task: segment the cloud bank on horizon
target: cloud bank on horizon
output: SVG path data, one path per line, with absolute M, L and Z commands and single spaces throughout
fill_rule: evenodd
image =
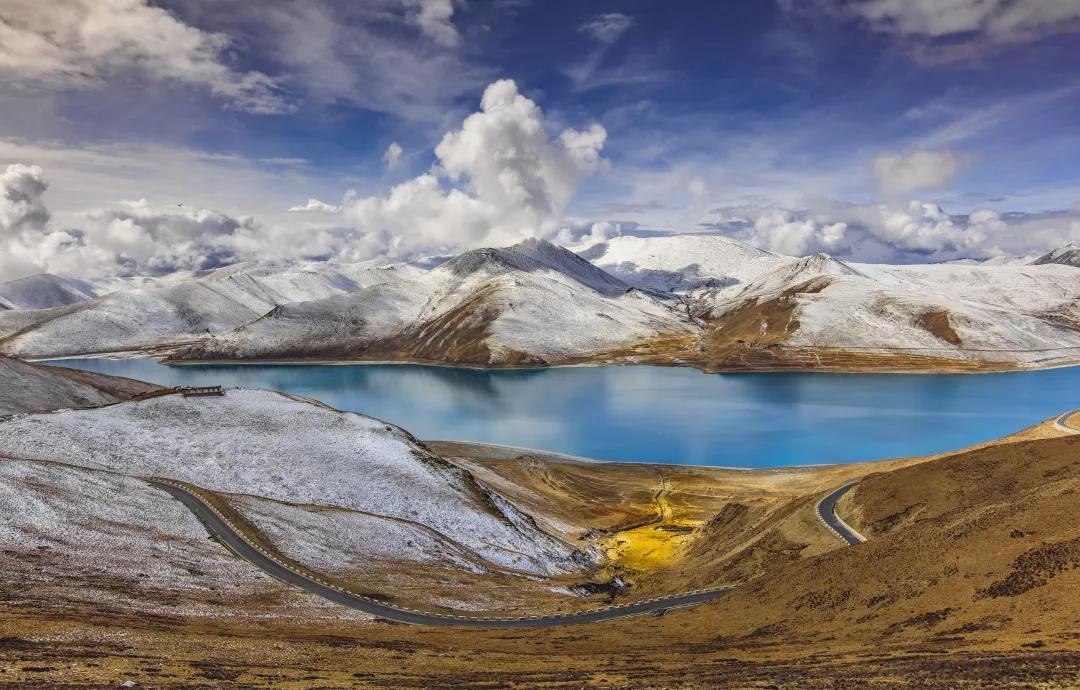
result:
M 1080 4 L 968 0 L 750 3 L 723 10 L 702 2 L 680 20 L 657 3 L 603 3 L 553 12 L 540 3 L 409 0 L 270 2 L 260 9 L 198 0 L 65 0 L 53 3 L 7 0 L 0 10 L 0 281 L 44 271 L 83 276 L 154 274 L 216 267 L 239 261 L 414 259 L 539 237 L 570 243 L 603 239 L 619 232 L 715 232 L 784 254 L 826 253 L 861 261 L 912 262 L 1036 254 L 1080 238 L 1080 135 L 1071 116 L 1080 104 L 1080 81 L 1059 66 L 1079 57 Z M 544 48 L 556 40 L 566 47 L 556 56 Z

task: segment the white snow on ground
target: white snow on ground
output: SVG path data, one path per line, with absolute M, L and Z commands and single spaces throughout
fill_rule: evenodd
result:
M 23 455 L 109 469 L 133 475 L 171 477 L 217 491 L 252 494 L 286 502 L 335 506 L 422 523 L 498 565 L 542 575 L 578 570 L 584 562 L 583 554 L 529 526 L 526 518 L 495 506 L 489 491 L 465 471 L 429 453 L 401 429 L 362 415 L 339 412 L 318 404 L 267 391 L 232 390 L 222 398 L 188 398 L 168 396 L 92 410 L 67 410 L 48 414 L 18 415 L 0 423 L 0 453 Z
M 606 271 L 628 283 L 643 289 L 667 292 L 684 292 L 703 287 L 719 287 L 744 283 L 755 279 L 785 262 L 787 258 L 751 246 L 733 239 L 716 235 L 674 235 L 648 238 L 623 236 L 581 248 L 579 254 Z
M 583 291 L 556 280 L 539 280 L 530 275 L 498 278 L 501 289 L 498 301 L 499 315 L 493 323 L 488 344 L 495 351 L 515 350 L 539 356 L 550 361 L 597 354 L 668 333 L 691 330 L 687 320 L 670 305 L 638 291 L 629 292 L 614 298 L 604 298 L 595 292 Z
M 968 266 L 948 264 L 894 266 L 884 265 L 850 264 L 853 268 L 885 287 L 924 296 L 1024 312 L 1042 312 L 1065 307 L 1075 309 L 1080 317 L 1080 272 L 1073 267 L 1061 265 L 1019 266 Z
M 38 274 L 12 281 L 0 283 L 0 309 L 17 309 L 21 310 L 40 309 L 62 306 L 90 299 L 98 295 L 93 285 L 88 282 L 47 274 Z
M 419 270 L 403 264 L 365 264 L 341 264 L 321 263 L 253 265 L 243 264 L 195 274 L 182 274 L 137 283 L 141 287 L 114 290 L 100 297 L 53 308 L 0 314 L 0 337 L 12 336 L 0 346 L 6 354 L 43 357 L 134 349 L 235 329 L 258 318 L 280 304 L 313 300 L 354 291 L 368 286 L 417 274 Z
M 211 613 L 238 597 L 276 591 L 275 582 L 210 539 L 202 525 L 182 504 L 140 480 L 115 474 L 47 463 L 0 459 L 0 580 L 10 602 L 24 591 L 28 597 L 63 590 L 79 599 L 122 604 L 144 610 L 164 609 Z
M 429 288 L 422 280 L 407 279 L 378 285 L 349 293 L 324 299 L 285 305 L 238 329 L 206 340 L 202 344 L 209 352 L 222 357 L 251 358 L 313 354 L 369 343 L 391 336 L 412 323 L 426 302 Z M 4 315 L 0 311 L 0 324 Z
M 1036 265 L 1051 264 L 1058 264 L 1076 267 L 1080 267 L 1080 246 L 1073 243 L 1068 243 L 1060 247 L 1034 259 L 1031 263 Z
M 566 250 L 546 242 L 530 240 L 506 249 L 468 252 L 431 271 L 434 290 L 417 321 L 429 321 L 459 306 L 478 294 L 484 294 L 483 302 L 494 316 L 487 344 L 494 351 L 517 350 L 550 359 L 589 355 L 671 331 L 688 330 L 689 326 L 673 305 L 630 289 L 627 285 Z
M 857 349 L 925 350 L 922 354 L 999 361 L 1035 362 L 1056 357 L 1080 357 L 1080 332 L 1022 314 L 956 300 L 915 295 L 866 284 L 860 279 L 837 279 L 819 293 L 798 295 L 799 330 L 788 344 L 799 346 Z M 961 340 L 960 346 L 950 345 L 916 323 L 919 315 L 934 310 L 947 311 L 951 326 Z
M 690 326 L 671 300 L 665 301 L 635 290 L 567 250 L 543 241 L 529 240 L 509 248 L 477 250 L 463 254 L 421 276 L 382 284 L 340 296 L 282 307 L 266 317 L 227 334 L 205 340 L 198 348 L 204 358 L 241 358 L 335 354 L 343 351 L 360 352 L 363 346 L 404 334 L 417 344 L 437 351 L 449 333 L 426 326 L 459 309 L 482 322 L 495 363 L 507 352 L 519 351 L 547 359 L 585 356 L 632 343 L 667 332 L 688 330 Z
M 238 495 L 228 497 L 229 505 L 251 524 L 284 555 L 319 572 L 335 575 L 341 574 L 356 575 L 372 568 L 385 567 L 388 561 L 401 567 L 402 563 L 448 565 L 475 573 L 484 572 L 483 563 L 472 553 L 430 528 L 418 523 L 337 508 L 285 504 L 251 496 Z
M 730 310 L 768 300 L 813 280 L 819 292 L 796 296 L 798 330 L 790 344 L 809 347 L 937 350 L 925 354 L 1046 365 L 1078 358 L 1076 323 L 1080 323 L 1080 273 L 1075 265 L 1076 247 L 1065 246 L 1030 263 L 1011 258 L 981 262 L 897 266 L 847 263 L 823 254 L 800 258 L 777 255 L 716 235 L 619 237 L 581 248 L 581 256 L 541 240 L 529 240 L 508 248 L 471 250 L 426 272 L 412 266 L 308 264 L 246 265 L 160 278 L 139 289 L 123 289 L 76 304 L 38 311 L 0 310 L 0 351 L 28 356 L 63 355 L 190 343 L 178 358 L 229 359 L 312 357 L 409 356 L 487 364 L 528 361 L 553 363 L 592 358 L 665 334 L 702 332 L 704 325 L 687 315 L 721 317 Z M 929 333 L 919 319 L 931 312 L 945 312 L 962 343 L 949 344 Z

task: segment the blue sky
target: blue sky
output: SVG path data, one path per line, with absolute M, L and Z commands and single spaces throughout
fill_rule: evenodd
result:
M 65 270 L 57 251 L 85 253 L 97 271 L 167 271 L 224 259 L 309 257 L 355 259 L 384 254 L 422 255 L 539 235 L 571 242 L 619 231 L 723 232 L 787 254 L 821 250 L 862 261 L 917 261 L 1040 251 L 1080 236 L 1080 134 L 1075 119 L 1080 107 L 1080 5 L 1064 0 L 1024 3 L 1007 0 L 755 0 L 744 2 L 545 2 L 522 0 L 379 0 L 307 3 L 109 0 L 50 3 L 12 0 L 0 9 L 0 169 L 7 167 L 8 209 L 0 208 L 9 257 L 0 271 Z M 481 97 L 498 80 L 514 81 L 502 104 L 519 97 L 540 109 L 483 113 Z M 435 147 L 476 111 L 485 116 L 449 156 L 452 172 Z M 589 132 L 598 124 L 605 136 L 571 152 L 562 132 Z M 383 154 L 394 142 L 402 153 L 389 162 Z M 525 154 L 495 169 L 508 151 Z M 519 140 L 535 125 L 545 137 Z M 453 210 L 456 189 L 469 211 Z M 311 197 L 323 206 L 299 212 Z

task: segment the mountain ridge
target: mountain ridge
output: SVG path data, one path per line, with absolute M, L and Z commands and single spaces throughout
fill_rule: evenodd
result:
M 349 278 L 335 265 L 295 268 L 245 265 L 151 287 L 117 291 L 53 310 L 0 310 L 0 353 L 39 357 L 127 350 L 165 353 L 171 362 L 288 360 L 405 361 L 500 367 L 596 363 L 676 364 L 711 371 L 748 369 L 927 370 L 989 370 L 1050 366 L 1080 361 L 1080 282 L 1073 266 L 1056 262 L 1028 265 L 972 264 L 882 265 L 851 263 L 825 254 L 785 258 L 731 239 L 705 235 L 620 237 L 573 250 L 533 238 L 509 247 L 473 249 L 428 270 L 366 267 L 361 279 Z

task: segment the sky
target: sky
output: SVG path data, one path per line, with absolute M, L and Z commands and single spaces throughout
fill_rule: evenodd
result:
M 238 261 L 424 259 L 538 236 L 573 246 L 622 234 L 719 233 L 783 254 L 827 253 L 854 261 L 909 263 L 1041 253 L 1080 237 L 1080 3 L 1070 0 L 750 0 L 743 1 L 331 0 L 242 2 L 238 0 L 0 0 L 0 281 L 44 271 L 89 277 L 164 273 L 221 266 Z

